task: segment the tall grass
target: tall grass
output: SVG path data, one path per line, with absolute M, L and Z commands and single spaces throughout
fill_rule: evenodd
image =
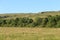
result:
M 60 33 L 59 30 L 60 32 L 60 28 L 22 28 L 16 27 L 18 28 L 14 27 L 1 27 L 0 30 L 0 40 L 60 40 Z

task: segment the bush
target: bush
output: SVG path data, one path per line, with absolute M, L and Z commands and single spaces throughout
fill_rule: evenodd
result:
M 38 26 L 45 27 L 58 27 L 56 28 L 60 27 L 60 16 L 58 15 L 54 16 L 49 16 L 45 18 L 36 17 L 34 20 L 31 18 L 26 17 L 13 19 L 0 19 L 0 27 L 6 27 L 4 26 L 9 27 L 40 27 Z

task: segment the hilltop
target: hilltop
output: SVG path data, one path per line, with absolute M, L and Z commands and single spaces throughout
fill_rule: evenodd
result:
M 23 17 L 35 18 L 36 17 L 44 18 L 49 16 L 49 15 L 53 16 L 58 15 L 60 15 L 60 11 L 47 11 L 45 12 L 32 13 L 10 13 L 0 14 L 0 18 L 11 19 L 17 18 L 18 16 L 18 18 Z

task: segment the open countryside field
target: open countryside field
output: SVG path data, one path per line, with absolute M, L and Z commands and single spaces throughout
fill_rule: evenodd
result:
M 48 12 L 34 13 L 19 13 L 13 14 L 15 13 L 11 14 L 10 13 L 8 14 L 0 14 L 0 40 L 60 40 L 60 11 L 56 12 L 52 11 L 53 12 Z M 35 19 L 38 18 L 37 20 Z M 27 18 L 29 19 L 26 19 Z M 52 21 L 52 19 L 53 19 L 53 20 Z M 22 22 L 22 20 L 23 20 L 23 21 Z M 47 20 L 48 20 L 48 21 L 47 22 Z M 40 23 L 41 23 L 41 24 L 40 25 Z M 56 27 L 56 28 L 55 29 L 55 27 Z
M 0 40 L 60 40 L 60 28 L 26 28 L 14 27 L 0 27 Z

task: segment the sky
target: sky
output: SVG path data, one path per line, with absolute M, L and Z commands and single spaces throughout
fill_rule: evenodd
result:
M 49 11 L 59 11 L 60 9 L 60 0 L 0 0 L 0 13 L 32 13 L 36 12 Z

